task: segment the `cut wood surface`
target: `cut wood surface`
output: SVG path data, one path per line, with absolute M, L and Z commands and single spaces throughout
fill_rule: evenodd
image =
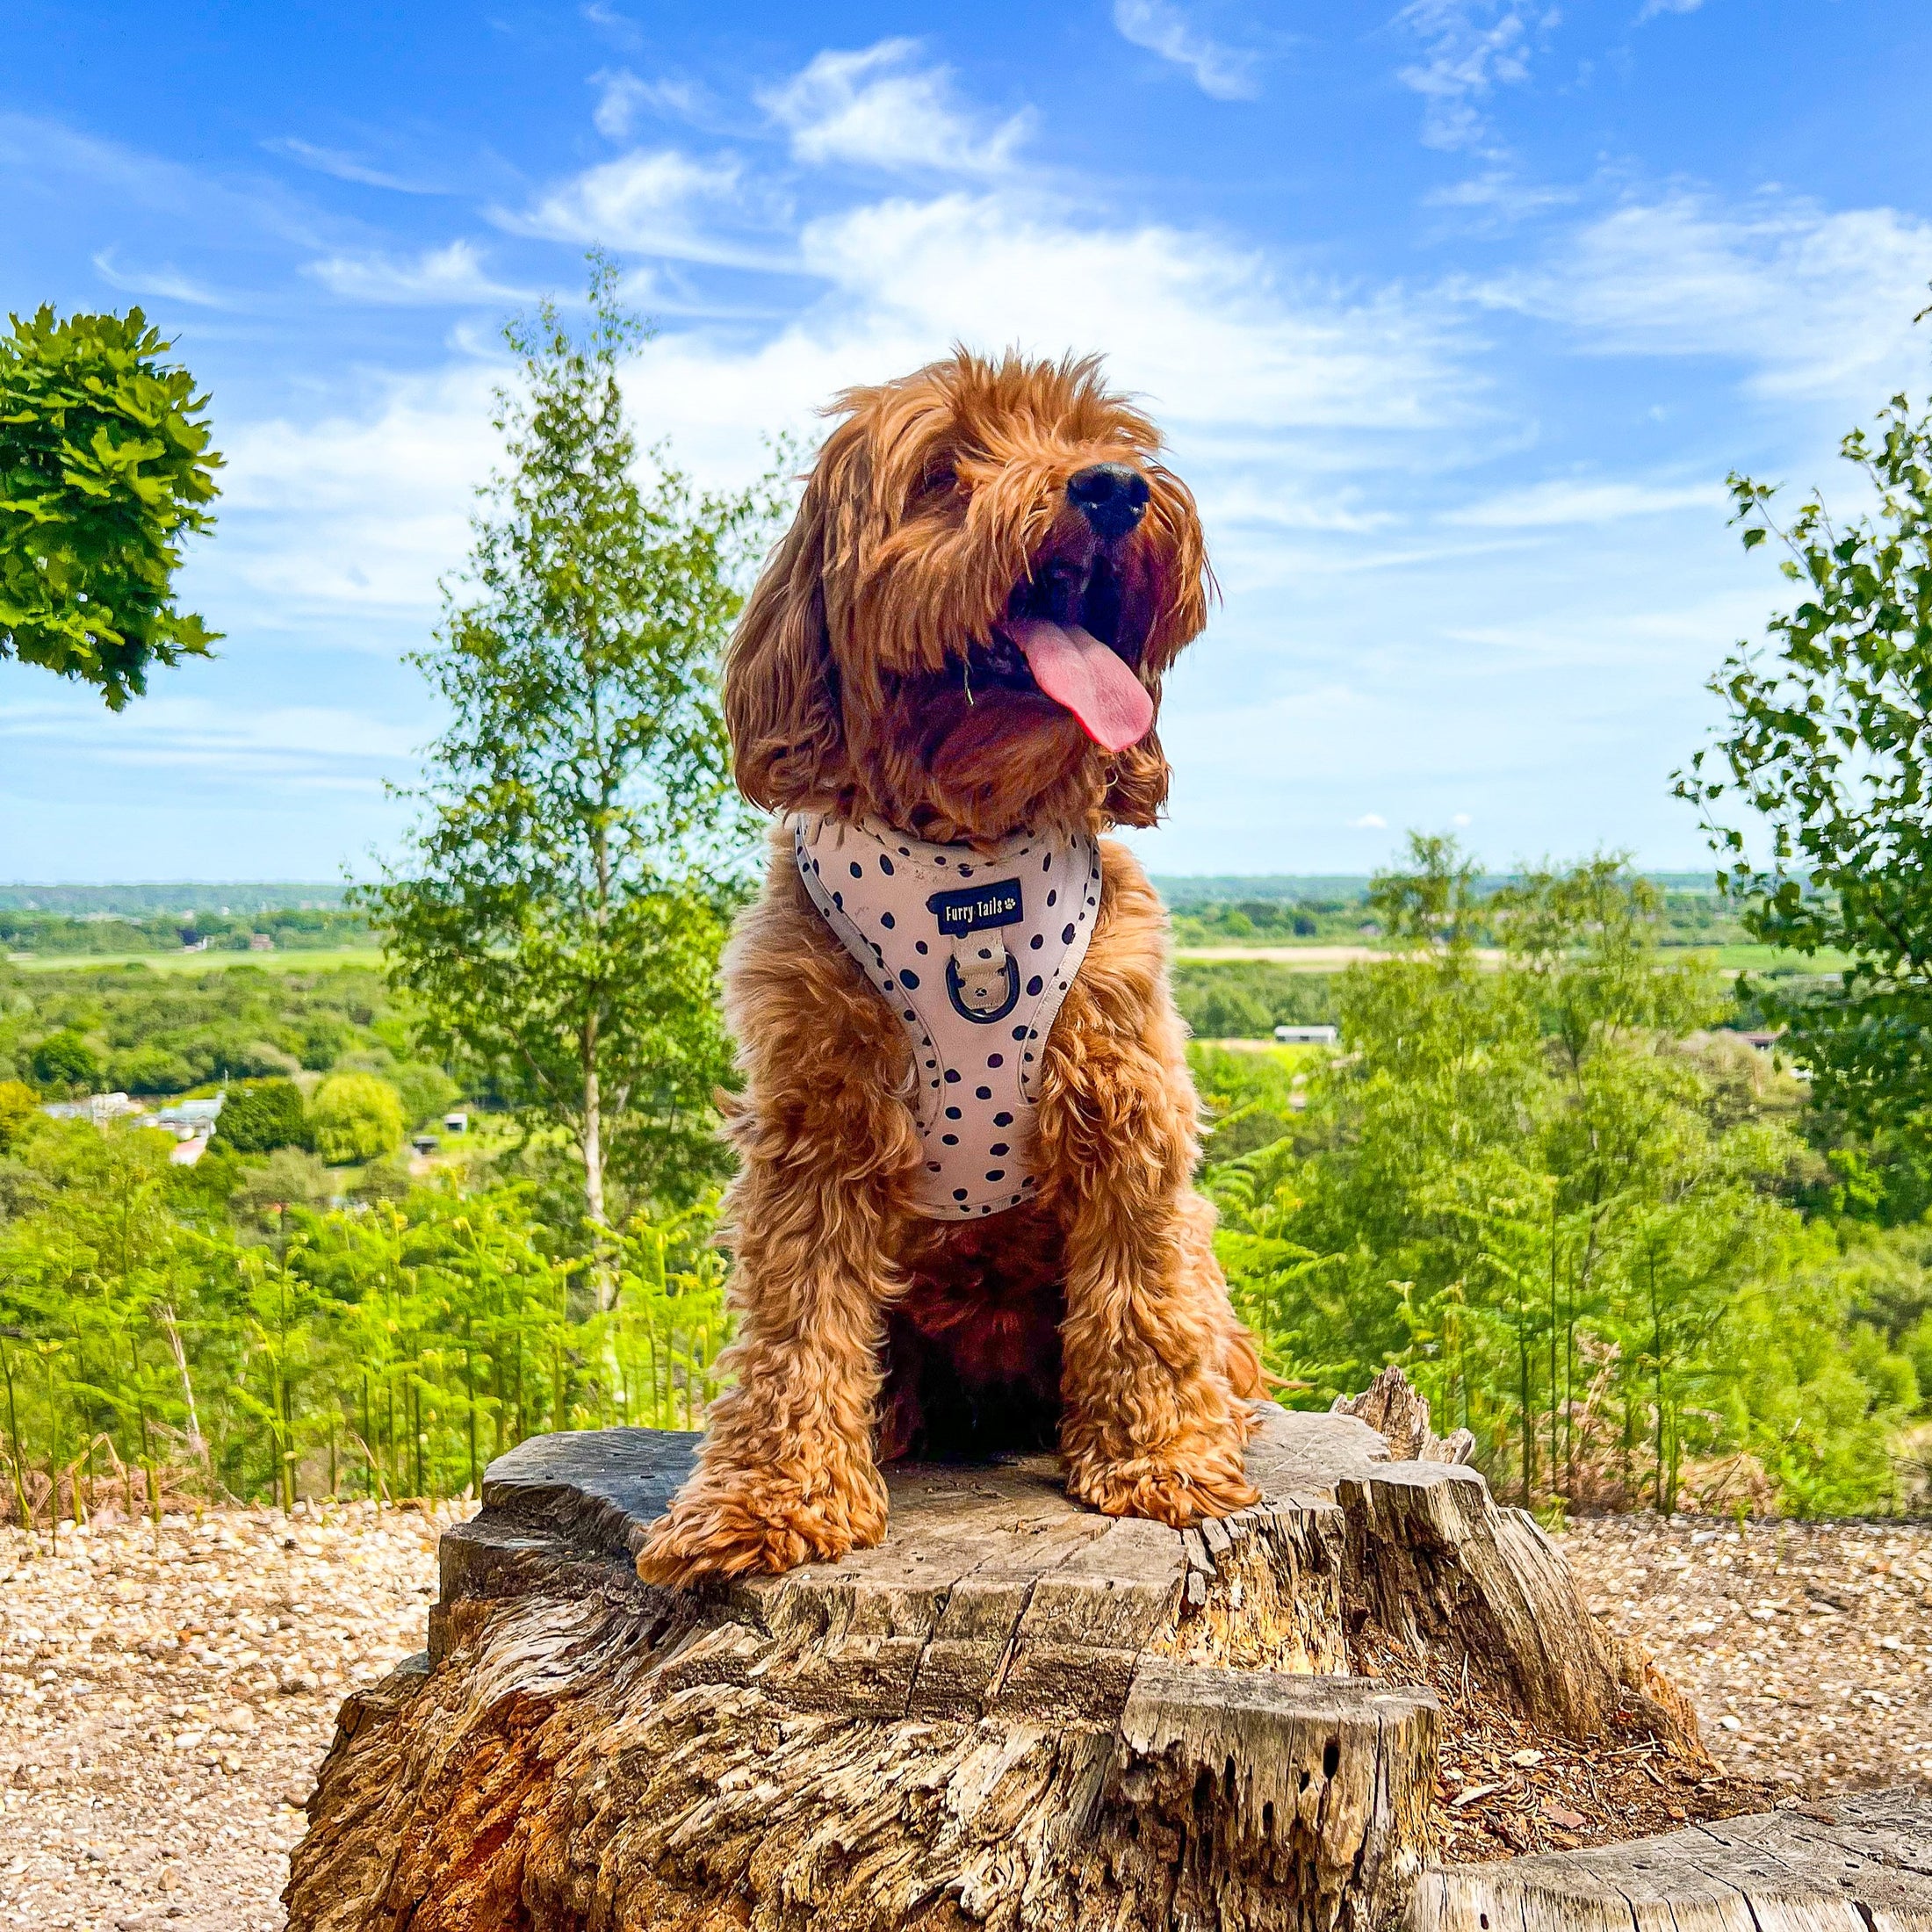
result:
M 1860 1796 L 1707 1823 L 1670 1835 L 1588 1849 L 1425 1872 L 1408 1916 L 1409 1932 L 1541 1932 L 1544 1928 L 1600 1928 L 1600 1932 L 1899 1932 L 1932 1927 L 1932 1803 L 1910 1791 Z
M 1496 1505 L 1479 1474 L 1452 1460 L 1396 1460 L 1362 1416 L 1268 1413 L 1249 1458 L 1259 1505 L 1188 1532 L 1092 1515 L 1065 1498 L 1054 1460 L 893 1470 L 887 1540 L 842 1562 L 678 1595 L 639 1583 L 631 1565 L 644 1532 L 688 1471 L 696 1437 L 628 1429 L 533 1439 L 491 1466 L 480 1516 L 445 1535 L 428 1654 L 345 1707 L 287 1890 L 292 1932 L 401 1928 L 1372 1928 L 1401 1914 L 1438 1837 L 1438 1765 L 1465 1719 L 1591 1750 L 1639 1742 L 1714 1811 L 1724 1796 L 1682 1703 L 1591 1619 L 1560 1555 L 1527 1516 Z M 1403 1446 L 1431 1453 L 1425 1417 Z

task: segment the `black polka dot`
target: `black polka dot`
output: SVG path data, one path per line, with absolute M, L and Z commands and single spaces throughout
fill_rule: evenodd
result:
M 1036 934 L 1032 937 L 1029 942 L 1031 949 L 1038 950 L 1043 946 L 1043 935 Z
M 1049 890 L 1047 896 L 1046 904 L 1049 908 L 1056 905 L 1057 898 L 1057 892 L 1056 889 Z
M 945 1078 L 948 1084 L 955 1084 L 959 1081 L 961 1077 L 957 1071 L 948 1069 L 945 1074 Z
M 890 858 L 882 854 L 879 862 L 882 872 L 887 876 L 893 876 L 895 870 Z
M 993 1124 L 999 1128 L 1012 1125 L 1013 1116 L 1011 1113 L 1003 1111 L 993 1115 Z
M 1028 980 L 1026 989 L 1028 997 L 1037 996 L 1042 989 L 1043 982 L 1041 976 L 1035 975 Z
M 983 947 L 977 949 L 977 956 L 983 960 L 991 960 L 991 948 Z
M 945 1111 L 947 1119 L 958 1120 L 962 1117 L 962 1110 L 956 1107 L 948 1107 Z
M 941 1171 L 941 1164 L 937 1162 L 928 1162 L 926 1165 L 929 1171 L 935 1173 Z
M 1003 1064 L 1003 1056 L 996 1052 L 988 1056 L 987 1064 L 989 1068 L 998 1068 Z
M 881 923 L 884 928 L 890 930 L 894 928 L 896 924 L 894 915 L 888 910 L 881 914 Z
M 1015 1027 L 1013 1030 L 1013 1037 L 1017 1041 L 1024 1040 L 1027 1035 L 1027 1029 L 1023 1027 Z
M 973 875 L 973 868 L 962 864 L 959 868 L 959 875 L 963 878 L 970 878 Z
M 926 1071 L 932 1071 L 935 1068 L 936 1063 L 931 1059 L 927 1059 L 924 1063 Z M 926 1044 L 930 1042 L 922 1042 Z
M 955 1146 L 959 1144 L 959 1139 L 956 1134 L 948 1133 L 941 1135 L 942 1143 L 948 1146 Z
M 996 1169 L 986 1171 L 985 1178 L 988 1182 L 998 1182 L 1005 1178 L 1005 1170 Z
M 1042 857 L 1042 869 L 1043 873 L 1050 872 L 1052 861 L 1052 857 L 1050 852 Z
M 1075 935 L 1075 926 L 1070 923 L 1063 930 L 1062 937 L 1063 943 L 1071 944 Z
M 919 976 L 910 969 L 902 969 L 899 975 L 900 983 L 908 989 L 917 989 L 920 983 Z
M 901 856 L 910 856 L 909 847 L 903 846 L 898 848 Z
M 842 909 L 842 894 L 835 890 L 833 895 L 833 906 Z
M 917 1015 L 913 1010 L 906 1008 L 904 1012 L 904 1017 L 907 1022 L 916 1023 Z
M 861 879 L 863 876 L 862 865 L 858 861 L 854 861 L 850 862 L 850 874 L 855 879 Z
M 926 942 L 922 940 L 915 941 L 915 951 L 923 955 L 927 954 L 928 948 Z
M 976 1088 L 976 1098 L 984 1101 L 991 1099 L 991 1091 L 990 1087 L 983 1085 Z
M 997 1143 L 991 1145 L 988 1150 L 991 1155 L 997 1157 L 1004 1157 L 1009 1152 L 1009 1144 L 1006 1143 Z
M 963 1188 L 957 1188 L 953 1191 L 953 1197 L 955 1200 L 963 1201 L 967 1199 L 967 1190 Z

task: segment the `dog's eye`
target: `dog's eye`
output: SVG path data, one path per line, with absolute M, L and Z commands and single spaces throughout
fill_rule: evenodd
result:
M 923 473 L 914 492 L 915 500 L 923 501 L 954 491 L 957 483 L 957 473 L 951 463 L 939 462 L 929 465 Z

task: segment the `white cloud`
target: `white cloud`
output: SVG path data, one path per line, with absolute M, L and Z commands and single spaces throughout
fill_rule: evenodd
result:
M 1683 191 L 1656 201 L 1633 201 L 1576 231 L 1540 267 L 1494 278 L 1468 291 L 1477 300 L 1575 327 L 1587 349 L 1606 353 L 1734 357 L 1753 365 L 1752 385 L 1770 393 L 1852 395 L 1871 402 L 1878 385 L 1898 382 L 1922 364 L 1922 349 L 1911 327 L 1932 274 L 1932 222 L 1887 206 L 1828 213 L 1813 203 L 1769 193 L 1741 207 L 1727 207 L 1709 197 Z
M 1423 42 L 1423 59 L 1399 70 L 1397 79 L 1424 99 L 1424 141 L 1427 145 L 1450 150 L 1481 147 L 1487 133 L 1481 105 L 1498 86 L 1521 83 L 1528 78 L 1532 35 L 1555 24 L 1557 13 L 1530 0 L 1411 0 L 1395 18 Z
M 161 692 L 119 714 L 104 714 L 97 703 L 35 702 L 0 706 L 0 739 L 52 747 L 72 746 L 92 762 L 136 768 L 200 773 L 205 780 L 260 779 L 302 790 L 380 792 L 383 768 L 406 771 L 424 735 L 422 729 L 335 707 L 286 705 L 257 710 Z
M 1465 811 L 1460 811 L 1452 815 L 1450 822 L 1453 827 L 1459 830 L 1467 829 L 1474 822 L 1472 815 Z
M 167 263 L 152 269 L 123 268 L 115 259 L 112 249 L 103 249 L 93 256 L 94 268 L 111 286 L 126 292 L 219 309 L 231 306 L 229 299 L 195 281 Z
M 414 259 L 400 260 L 381 254 L 360 256 L 336 256 L 303 264 L 302 271 L 347 300 L 375 304 L 479 304 L 527 299 L 528 292 L 492 280 L 486 271 L 480 252 L 473 243 L 459 239 L 441 249 L 428 249 Z
M 306 168 L 347 182 L 413 195 L 434 195 L 447 192 L 442 186 L 374 169 L 354 155 L 337 150 L 321 148 L 293 137 L 284 137 L 263 143 L 268 151 L 287 156 Z
M 1166 0 L 1114 0 L 1113 18 L 1115 28 L 1126 40 L 1188 71 L 1203 92 L 1220 99 L 1251 98 L 1259 92 L 1256 54 L 1228 47 L 1198 31 L 1179 7 Z
M 1380 813 L 1369 812 L 1349 821 L 1351 829 L 1366 830 L 1384 830 L 1388 828 L 1388 820 Z
M 508 232 L 693 261 L 772 266 L 772 261 L 728 237 L 730 224 L 742 219 L 745 189 L 741 165 L 733 155 L 699 160 L 675 149 L 639 150 L 594 167 L 552 190 L 524 213 L 492 209 L 491 219 Z
M 1638 16 L 1638 23 L 1641 24 L 1667 14 L 1685 15 L 1699 11 L 1704 0 L 1645 0 Z
M 367 620 L 400 617 L 420 629 L 434 619 L 439 576 L 458 566 L 467 551 L 473 487 L 488 475 L 500 453 L 489 420 L 494 368 L 462 363 L 431 377 L 391 379 L 359 399 L 362 406 L 306 422 L 271 420 L 234 425 L 227 431 L 220 541 L 194 553 L 191 601 L 224 631 L 238 631 L 255 610 L 278 624 L 299 613 L 330 612 L 350 620 L 331 632 L 330 643 L 387 652 L 393 640 L 359 625 Z
M 670 80 L 646 81 L 628 68 L 604 69 L 591 76 L 591 83 L 601 90 L 591 118 L 599 133 L 613 141 L 628 137 L 640 111 L 649 109 L 684 120 L 696 119 L 703 104 L 699 91 L 687 82 Z
M 1728 501 L 1727 492 L 1716 483 L 1656 485 L 1631 482 L 1554 479 L 1525 488 L 1504 493 L 1453 511 L 1443 519 L 1452 525 L 1488 529 L 1534 529 L 1601 523 L 1686 509 L 1721 512 Z
M 915 65 L 919 46 L 909 39 L 890 39 L 861 50 L 822 52 L 789 81 L 760 92 L 760 104 L 790 135 L 795 156 L 809 163 L 846 162 L 883 169 L 994 175 L 1008 170 L 1032 124 L 1026 112 L 990 128 L 956 100 L 948 70 Z

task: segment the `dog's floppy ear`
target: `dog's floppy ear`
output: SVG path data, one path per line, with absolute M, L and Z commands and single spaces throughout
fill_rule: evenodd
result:
M 765 567 L 738 622 L 724 661 L 723 698 L 739 788 L 752 803 L 774 811 L 831 802 L 848 780 L 849 766 L 841 715 L 839 674 L 828 631 L 825 595 L 828 489 L 823 461 L 810 479 L 791 527 Z

